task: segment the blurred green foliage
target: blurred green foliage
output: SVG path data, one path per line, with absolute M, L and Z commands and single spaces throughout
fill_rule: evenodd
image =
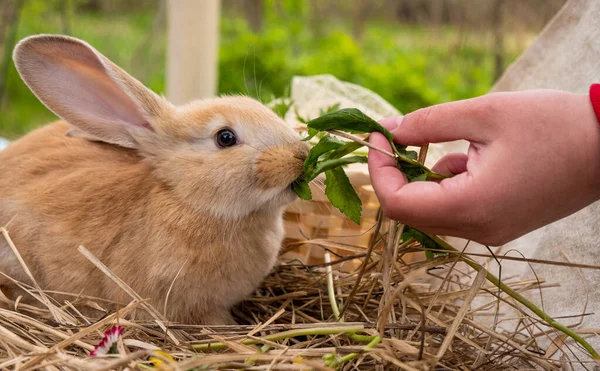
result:
M 332 74 L 342 80 L 353 82 L 375 91 L 404 113 L 436 103 L 477 96 L 487 92 L 493 83 L 493 57 L 490 39 L 487 35 L 470 35 L 466 37 L 454 28 L 439 28 L 434 30 L 380 21 L 369 21 L 359 42 L 350 36 L 351 21 L 323 20 L 316 27 L 307 2 L 302 0 L 284 0 L 274 4 L 274 0 L 267 0 L 265 4 L 264 26 L 260 33 L 251 32 L 247 22 L 241 15 L 224 11 L 222 15 L 219 86 L 219 93 L 242 93 L 257 97 L 265 101 L 286 94 L 293 75 Z M 143 1 L 141 6 L 133 6 L 123 10 L 108 12 L 78 6 L 78 0 L 70 0 L 71 10 L 67 23 L 61 15 L 60 0 L 25 0 L 18 30 L 18 39 L 37 33 L 63 33 L 67 28 L 72 35 L 85 40 L 156 92 L 163 93 L 165 86 L 165 22 L 164 7 L 160 8 L 157 2 Z M 53 119 L 53 115 L 41 105 L 20 79 L 12 65 L 7 78 L 6 92 L 0 113 L 0 136 L 13 138 Z M 507 63 L 513 60 L 520 50 L 508 50 L 506 58 Z
M 88 42 L 108 57 L 155 91 L 160 92 L 164 90 L 165 62 L 165 39 L 163 31 L 154 36 L 149 34 L 155 14 L 150 7 L 124 13 L 115 12 L 108 15 L 92 11 L 81 11 L 71 15 L 69 24 L 70 34 Z M 12 63 L 8 74 L 4 99 L 0 106 L 0 136 L 14 138 L 57 118 L 41 104 L 21 79 Z M 64 34 L 64 25 L 60 12 L 61 0 L 25 0 L 21 9 L 17 40 L 33 34 L 46 33 Z M 148 37 L 152 37 L 151 48 L 144 48 L 143 45 Z M 77 6 L 77 0 L 72 0 L 70 5 Z

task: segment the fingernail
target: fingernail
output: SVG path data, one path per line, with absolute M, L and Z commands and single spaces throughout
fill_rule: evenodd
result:
M 394 117 L 390 117 L 380 120 L 379 123 L 386 128 L 386 129 L 391 131 L 397 128 L 401 123 L 403 119 L 403 116 L 392 116 Z

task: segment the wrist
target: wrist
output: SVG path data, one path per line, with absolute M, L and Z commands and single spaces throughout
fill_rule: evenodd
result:
M 592 84 L 589 89 L 589 98 L 594 112 L 596 117 L 596 121 L 600 124 L 600 84 Z
M 589 89 L 589 100 L 593 114 L 592 124 L 589 125 L 590 130 L 589 134 L 591 135 L 590 162 L 589 166 L 594 170 L 593 183 L 595 200 L 600 200 L 600 84 L 592 84 Z

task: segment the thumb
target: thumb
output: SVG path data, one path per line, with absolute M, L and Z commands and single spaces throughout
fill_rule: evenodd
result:
M 372 185 L 378 197 L 383 204 L 385 198 L 392 195 L 403 186 L 407 184 L 407 180 L 403 173 L 397 168 L 396 159 L 371 148 L 369 148 L 368 161 L 368 167 Z M 392 149 L 387 138 L 378 132 L 373 132 L 369 138 L 369 143 L 375 147 L 383 149 L 392 153 Z

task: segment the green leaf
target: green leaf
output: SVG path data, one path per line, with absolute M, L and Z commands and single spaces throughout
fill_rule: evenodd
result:
M 359 197 L 342 168 L 338 167 L 326 171 L 325 190 L 326 195 L 334 207 L 347 216 L 358 225 L 360 221 L 362 209 L 362 203 Z
M 337 111 L 341 105 L 339 102 L 328 107 L 324 110 L 320 108 L 319 110 L 320 112 L 320 116 Z
M 402 240 L 405 241 L 412 238 L 418 242 L 426 249 L 445 250 L 437 242 L 426 234 L 414 228 L 406 225 L 404 231 L 402 235 Z M 434 252 L 430 251 L 428 252 L 433 255 L 430 256 L 446 256 L 449 254 L 446 252 Z
M 418 159 L 418 153 L 415 151 L 408 151 L 406 146 L 394 143 L 395 148 L 397 153 L 415 161 Z
M 303 118 L 299 113 L 296 106 L 295 108 L 294 106 L 294 112 L 296 116 L 296 119 L 300 122 L 306 124 L 309 120 L 307 118 Z
M 367 158 L 363 156 L 347 156 L 363 146 L 359 143 L 341 141 L 326 133 L 329 130 L 339 130 L 354 133 L 370 133 L 377 131 L 385 135 L 394 149 L 398 169 L 405 174 L 409 182 L 424 181 L 431 179 L 441 180 L 450 176 L 435 173 L 417 161 L 418 155 L 416 151 L 408 151 L 406 146 L 393 143 L 393 135 L 386 129 L 357 109 L 344 109 L 334 112 L 328 113 L 308 122 L 308 137 L 303 140 L 307 141 L 316 136 L 321 139 L 310 151 L 305 163 L 303 182 L 307 184 L 294 184 L 292 189 L 303 199 L 308 199 L 312 197 L 308 183 L 325 171 L 326 177 L 326 194 L 333 205 L 357 223 L 360 223 L 360 215 L 362 206 L 359 198 L 349 181 L 342 167 L 352 163 L 367 163 Z M 302 118 L 296 113 L 300 121 L 307 121 Z M 334 106 L 327 110 L 338 108 Z
M 349 154 L 364 146 L 362 144 L 355 142 L 347 142 L 342 146 L 338 148 L 326 157 L 328 158 L 326 159 L 335 159 L 340 158 Z
M 375 131 L 380 132 L 386 136 L 388 140 L 393 141 L 393 135 L 386 129 L 378 123 L 364 114 L 360 110 L 353 108 L 349 108 L 326 114 L 308 122 L 308 127 L 321 131 L 334 130 L 339 130 L 351 133 L 371 133 Z
M 304 200 L 310 200 L 312 199 L 312 195 L 308 182 L 304 180 L 296 180 L 296 181 L 292 183 L 292 189 L 298 196 L 300 198 Z
M 311 148 L 305 161 L 304 168 L 306 172 L 313 167 L 321 155 L 326 153 L 337 149 L 345 144 L 345 142 L 340 140 L 333 136 L 329 134 L 327 134 L 315 145 Z
M 318 134 L 319 132 L 318 130 L 310 128 L 308 128 L 308 130 L 307 137 L 303 138 L 302 141 L 308 141 Z
M 426 181 L 428 177 L 428 174 L 426 173 L 419 175 L 409 180 L 412 182 L 419 181 Z
M 415 166 L 415 165 L 411 163 L 407 163 L 399 161 L 397 164 L 397 167 L 400 171 L 404 173 L 408 180 L 410 182 L 415 181 L 413 180 L 420 177 L 424 174 L 427 174 L 427 171 L 419 166 Z
M 310 182 L 317 176 L 321 173 L 346 165 L 353 163 L 367 163 L 367 157 L 363 156 L 352 156 L 338 159 L 325 160 L 317 163 L 313 170 L 306 179 Z
M 276 103 L 272 109 L 279 117 L 284 118 L 292 106 L 294 102 L 293 100 L 289 99 L 283 99 Z

